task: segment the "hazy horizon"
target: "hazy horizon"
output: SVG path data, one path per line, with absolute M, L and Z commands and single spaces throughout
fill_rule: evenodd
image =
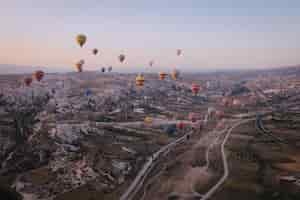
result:
M 215 0 L 205 1 L 190 0 L 186 1 L 140 1 L 136 0 L 120 1 L 93 1 L 67 0 L 63 2 L 57 0 L 49 1 L 39 1 L 29 0 L 25 2 L 20 0 L 12 0 L 1 3 L 0 21 L 2 25 L 0 41 L 0 74 L 11 73 L 20 73 L 31 69 L 23 66 L 41 66 L 52 72 L 74 71 L 74 63 L 81 59 L 86 59 L 85 70 L 96 70 L 103 66 L 113 66 L 114 71 L 123 72 L 155 71 L 162 70 L 166 71 L 176 68 L 182 71 L 192 72 L 234 69 L 261 69 L 282 66 L 300 65 L 300 58 L 298 54 L 300 47 L 300 28 L 299 1 L 293 0 L 286 1 L 272 0 L 261 1 L 257 0 L 249 1 L 241 1 L 235 0 L 219 1 Z M 75 36 L 81 32 L 87 35 L 87 42 L 84 48 L 79 48 L 75 41 Z M 117 57 L 121 52 L 127 56 L 124 65 L 118 62 Z M 183 49 L 183 56 L 177 58 L 176 53 L 177 48 Z M 98 48 L 100 53 L 94 57 L 91 52 L 92 48 Z M 150 60 L 154 60 L 154 66 L 150 70 L 148 64 Z M 17 67 L 8 68 L 13 65 Z

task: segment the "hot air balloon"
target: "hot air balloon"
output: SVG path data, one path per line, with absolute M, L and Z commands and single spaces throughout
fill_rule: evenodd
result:
M 167 74 L 163 72 L 160 72 L 159 74 L 159 78 L 160 80 L 164 80 L 166 78 Z
M 146 118 L 145 116 L 144 123 L 149 125 L 152 124 L 153 120 L 151 117 L 147 116 Z
M 103 73 L 106 71 L 105 67 L 102 67 L 101 70 Z
M 118 55 L 120 56 L 118 57 L 120 62 L 123 63 L 125 59 L 125 55 L 124 54 L 120 54 L 122 55 Z
M 40 81 L 42 80 L 44 76 L 44 72 L 40 70 L 39 70 L 35 72 L 34 71 L 33 77 L 35 80 Z
M 193 83 L 191 87 L 192 93 L 195 95 L 197 95 L 200 90 L 200 86 L 197 84 Z
M 88 88 L 85 92 L 85 96 L 87 96 L 87 97 L 91 95 L 92 93 L 93 92 L 89 89 Z
M 176 130 L 177 130 L 176 124 L 171 124 L 167 125 L 164 129 L 164 130 L 168 135 L 173 136 L 176 134 Z
M 93 52 L 94 56 L 95 55 L 98 53 L 98 49 L 94 48 L 92 52 Z
M 184 129 L 185 125 L 186 124 L 182 122 L 178 122 L 180 123 L 177 123 L 177 128 L 180 130 Z
M 77 72 L 82 72 L 83 71 L 82 66 L 83 66 L 82 61 L 81 63 L 80 61 L 75 64 L 75 65 Z
M 216 112 L 216 117 L 219 119 L 223 118 L 225 114 L 224 111 L 218 110 Z
M 231 105 L 232 103 L 232 99 L 228 97 L 223 97 L 221 101 L 221 105 L 227 107 Z
M 144 86 L 144 82 L 145 80 L 143 75 L 138 75 L 136 78 L 136 86 L 140 87 Z
M 182 50 L 181 49 L 177 49 L 177 56 L 180 56 L 182 54 Z
M 113 71 L 112 70 L 112 66 L 109 66 L 108 69 L 109 72 Z
M 152 59 L 149 63 L 149 67 L 150 65 L 152 67 L 154 63 L 154 61 Z
M 76 39 L 77 43 L 81 46 L 79 47 L 83 47 L 83 46 L 86 42 L 87 39 L 85 35 L 83 34 L 78 34 L 80 35 L 77 35 Z
M 32 82 L 32 78 L 30 77 L 28 77 L 24 79 L 24 82 L 26 86 L 30 86 Z
M 179 71 L 175 69 L 175 70 L 172 71 L 171 76 L 173 80 L 177 80 L 177 79 L 179 75 Z

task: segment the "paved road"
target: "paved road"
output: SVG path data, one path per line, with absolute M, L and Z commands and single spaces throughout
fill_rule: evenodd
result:
M 175 146 L 179 143 L 185 140 L 186 140 L 186 136 L 192 133 L 187 133 L 183 136 L 163 147 L 158 151 L 152 155 L 149 159 L 144 165 L 132 183 L 122 196 L 121 195 L 120 200 L 131 200 L 135 195 L 143 184 L 146 177 L 150 172 L 156 163 L 155 162 L 159 157 L 162 154 L 167 151 L 171 148 Z
M 210 162 L 209 161 L 209 154 L 212 148 L 216 143 L 221 135 L 225 132 L 226 132 L 227 128 L 226 126 L 226 128 L 220 131 L 217 131 L 215 132 L 216 134 L 214 141 L 212 141 L 208 147 L 207 147 L 205 155 L 206 161 L 206 163 L 205 168 L 208 169 L 209 167 Z

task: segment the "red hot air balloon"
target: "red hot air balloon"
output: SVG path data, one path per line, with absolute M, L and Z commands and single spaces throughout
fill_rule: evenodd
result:
M 40 70 L 36 71 L 33 75 L 33 78 L 38 81 L 40 82 L 43 78 L 44 76 L 44 72 Z
M 31 77 L 28 77 L 24 79 L 24 82 L 26 86 L 30 86 L 32 82 L 33 81 Z
M 182 122 L 178 122 L 180 123 L 177 123 L 177 128 L 180 130 L 184 129 L 185 125 L 186 124 Z
M 224 111 L 218 110 L 216 112 L 216 117 L 219 119 L 223 118 L 225 114 Z
M 164 80 L 166 78 L 167 74 L 163 72 L 160 72 L 159 74 L 159 78 L 160 80 Z
M 197 95 L 200 90 L 200 86 L 197 84 L 193 83 L 191 87 L 192 93 L 195 95 Z

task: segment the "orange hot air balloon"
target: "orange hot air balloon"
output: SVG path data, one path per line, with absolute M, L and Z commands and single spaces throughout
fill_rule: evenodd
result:
M 44 72 L 40 70 L 36 71 L 33 75 L 33 78 L 38 81 L 40 82 L 43 78 L 44 76 Z
M 95 56 L 98 52 L 98 49 L 94 48 L 96 49 L 92 49 L 94 50 L 92 51 Z
M 167 74 L 163 72 L 160 72 L 159 74 L 159 78 L 160 80 L 164 80 L 166 78 Z
M 181 49 L 177 49 L 177 53 L 176 51 L 177 56 L 180 56 L 182 54 L 182 50 Z
M 120 56 L 118 57 L 120 62 L 123 63 L 125 59 L 125 55 L 124 54 L 120 54 L 122 55 L 118 55 Z
M 76 63 L 75 65 L 77 72 L 81 72 L 84 70 L 82 69 L 83 63 L 81 62 Z
M 140 87 L 144 86 L 144 82 L 145 80 L 143 75 L 138 75 L 136 78 L 136 86 Z
M 26 86 L 30 86 L 32 82 L 33 81 L 31 77 L 28 77 L 24 79 L 24 82 Z
M 192 93 L 195 95 L 197 95 L 200 90 L 200 86 L 197 84 L 193 83 L 191 87 Z
M 179 75 L 179 71 L 177 70 L 173 70 L 171 74 L 171 76 L 173 80 L 177 80 L 177 79 Z
M 86 43 L 87 37 L 83 34 L 79 34 L 80 35 L 77 35 L 76 39 L 77 43 L 81 46 L 79 47 L 84 47 L 82 46 Z

